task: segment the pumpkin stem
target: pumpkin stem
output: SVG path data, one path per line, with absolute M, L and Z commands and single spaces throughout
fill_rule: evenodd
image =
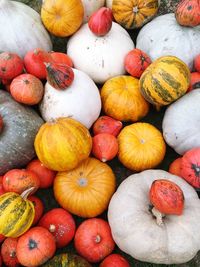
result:
M 51 233 L 55 232 L 56 228 L 54 224 L 50 224 L 49 229 L 49 230 Z
M 153 208 L 151 211 L 152 213 L 156 218 L 157 223 L 159 226 L 163 226 L 163 219 L 162 219 L 164 216 L 164 214 L 163 214 L 154 207 Z
M 16 256 L 16 251 L 11 251 L 9 256 L 12 258 L 15 258 Z
M 27 198 L 31 192 L 36 188 L 34 187 L 30 187 L 32 188 L 29 188 L 23 192 L 22 192 L 21 196 L 23 199 L 27 199 Z
M 101 241 L 101 237 L 102 236 L 98 235 L 95 237 L 95 242 L 98 243 L 102 242 Z

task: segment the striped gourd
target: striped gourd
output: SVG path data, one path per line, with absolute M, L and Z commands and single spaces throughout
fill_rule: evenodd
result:
M 56 255 L 51 259 L 45 263 L 42 267 L 77 267 L 91 267 L 91 266 L 85 259 L 80 256 L 74 254 L 64 253 Z
M 34 188 L 29 188 L 20 195 L 16 193 L 12 192 L 9 192 L 4 194 L 0 196 L 0 234 L 1 234 L 7 237 L 11 237 L 15 238 L 21 235 L 28 230 L 31 226 L 35 215 L 35 211 L 34 206 L 32 202 L 26 199 L 28 195 L 33 189 Z
M 156 105 L 167 105 L 171 103 L 179 98 L 185 94 L 189 86 L 190 80 L 190 70 L 184 62 L 178 58 L 174 56 L 164 56 L 159 58 L 155 61 L 145 70 L 140 78 L 140 90 L 145 99 L 149 102 Z
M 140 28 L 154 16 L 155 16 L 158 10 L 159 5 L 159 1 L 157 0 L 113 0 L 112 5 L 112 9 L 113 15 L 116 21 L 117 22 L 125 28 L 128 29 Z

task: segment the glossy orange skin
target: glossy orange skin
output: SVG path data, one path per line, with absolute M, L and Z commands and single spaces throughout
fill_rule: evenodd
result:
M 200 54 L 198 54 L 194 59 L 194 69 L 198 72 L 200 72 Z
M 118 254 L 111 254 L 105 258 L 101 263 L 99 266 L 100 267 L 130 267 L 130 264 L 129 263 L 125 258 Z
M 180 177 L 181 177 L 181 172 L 180 168 L 181 164 L 181 160 L 182 158 L 180 157 L 176 159 L 170 164 L 169 169 L 168 171 L 172 174 L 176 175 Z
M 93 125 L 93 131 L 94 135 L 100 134 L 102 133 L 106 133 L 111 134 L 115 136 L 117 136 L 122 128 L 123 126 L 122 122 L 114 119 L 112 117 L 106 116 L 102 116 L 98 118 Z
M 50 51 L 50 54 L 54 62 L 60 64 L 65 64 L 71 67 L 73 67 L 73 62 L 71 58 L 66 54 L 65 53 L 57 52 L 52 51 L 51 53 Z
M 18 259 L 16 255 L 16 252 L 18 240 L 17 238 L 13 238 L 7 237 L 2 244 L 1 249 L 1 251 L 2 259 L 6 266 L 13 267 L 18 267 L 20 265 Z
M 198 72 L 192 72 L 191 74 L 190 85 L 187 91 L 188 92 L 194 89 L 200 88 L 200 73 Z
M 36 225 L 39 220 L 41 217 L 44 211 L 44 206 L 42 201 L 37 197 L 33 195 L 31 196 L 29 196 L 28 199 L 29 200 L 33 202 L 35 210 L 35 216 L 33 221 L 32 226 Z
M 181 1 L 180 1 L 175 11 L 175 16 L 177 21 L 180 25 L 185 26 L 194 27 L 200 24 L 200 1 L 198 0 L 183 0 Z

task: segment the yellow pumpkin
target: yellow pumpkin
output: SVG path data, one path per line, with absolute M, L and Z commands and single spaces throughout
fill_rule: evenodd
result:
M 34 206 L 32 202 L 26 199 L 30 193 L 31 192 L 32 192 L 34 188 L 29 188 L 20 195 L 14 192 L 8 192 L 0 196 L 0 234 L 5 235 L 3 236 L 15 238 L 18 237 L 27 231 L 31 226 L 34 219 L 35 214 L 35 210 Z
M 159 1 L 157 0 L 113 0 L 112 5 L 112 9 L 113 15 L 116 21 L 117 22 L 123 26 L 124 28 L 129 29 L 140 28 L 154 16 L 155 16 L 158 10 L 159 5 Z
M 84 161 L 76 168 L 70 171 L 66 172 L 58 172 L 54 181 L 54 185 L 53 187 L 55 199 L 56 199 L 60 206 L 72 213 L 81 217 L 95 217 L 99 215 L 106 210 L 109 203 L 110 199 L 113 194 L 115 190 L 116 185 L 115 180 L 115 176 L 111 168 L 107 164 L 100 161 L 94 158 L 89 158 Z
M 166 150 L 166 146 L 162 135 L 160 131 L 151 124 L 147 123 L 137 122 L 139 123 L 132 124 L 123 128 L 118 137 L 119 147 L 119 156 L 118 154 L 119 159 L 124 166 L 131 170 L 137 171 L 141 171 L 146 169 L 150 169 L 156 167 L 160 163 L 161 163 L 165 155 Z
M 84 8 L 81 0 L 44 0 L 41 10 L 41 18 L 43 23 L 49 32 L 55 35 L 56 36 L 62 37 L 66 37 L 71 35 L 76 32 L 82 23 L 83 21 L 84 12 Z
M 65 171 L 70 170 L 76 167 L 80 162 L 88 157 L 90 153 L 92 146 L 92 139 L 89 132 L 87 128 L 79 122 L 71 118 L 63 117 L 51 122 L 47 122 L 41 126 L 36 136 L 34 144 L 36 153 L 40 161 L 48 168 L 57 171 Z
M 142 117 L 146 116 L 149 110 L 149 105 L 148 103 L 141 94 L 139 88 L 139 80 L 131 76 L 121 75 L 123 76 L 117 76 L 106 81 L 103 86 L 101 90 L 101 96 L 103 109 L 106 114 L 111 117 L 121 121 L 131 121 L 135 122 L 142 118 Z

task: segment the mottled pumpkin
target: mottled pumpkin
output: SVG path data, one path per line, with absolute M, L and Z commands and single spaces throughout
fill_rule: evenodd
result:
M 117 76 L 106 81 L 103 86 L 101 90 L 101 97 L 103 109 L 106 115 L 118 120 L 123 121 L 131 121 L 135 122 L 142 118 L 142 117 L 146 116 L 149 110 L 149 105 L 148 103 L 141 94 L 139 88 L 139 80 L 131 76 L 121 75 L 123 76 Z

